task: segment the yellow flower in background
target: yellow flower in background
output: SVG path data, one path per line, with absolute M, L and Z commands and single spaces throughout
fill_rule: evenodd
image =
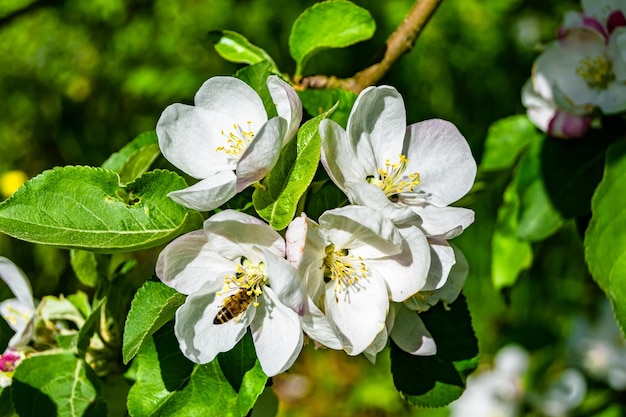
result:
M 0 191 L 2 195 L 3 199 L 9 198 L 12 194 L 28 180 L 26 173 L 20 170 L 14 170 L 3 173 L 0 179 Z

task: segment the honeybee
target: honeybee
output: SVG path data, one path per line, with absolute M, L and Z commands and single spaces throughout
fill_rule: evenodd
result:
M 241 288 L 234 294 L 224 299 L 222 306 L 215 316 L 213 323 L 216 324 L 222 324 L 226 323 L 242 314 L 254 300 L 254 293 L 248 289 Z

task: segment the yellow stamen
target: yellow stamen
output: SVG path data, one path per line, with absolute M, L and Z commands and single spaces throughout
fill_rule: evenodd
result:
M 326 256 L 323 264 L 325 268 L 325 276 L 332 281 L 335 281 L 334 293 L 340 294 L 351 285 L 356 284 L 359 280 L 367 278 L 369 271 L 362 258 L 353 256 L 345 249 L 335 250 L 334 245 L 332 244 L 326 247 Z
M 226 134 L 224 130 L 221 130 L 221 134 L 225 139 L 226 144 L 217 146 L 216 148 L 216 152 L 224 152 L 230 156 L 238 156 L 243 153 L 249 144 L 254 139 L 255 133 L 251 127 L 252 122 L 248 120 L 247 125 L 248 125 L 247 130 L 242 129 L 239 125 L 233 123 L 233 130 Z
M 404 192 L 414 192 L 415 188 L 420 184 L 420 175 L 418 171 L 407 175 L 405 173 L 409 161 L 407 157 L 401 154 L 398 162 L 392 164 L 389 160 L 385 160 L 385 168 L 379 168 L 378 170 L 379 178 L 370 178 L 369 182 L 379 186 L 390 200 L 391 199 Z
M 607 89 L 609 84 L 616 79 L 613 69 L 612 61 L 606 54 L 601 56 L 591 57 L 586 57 L 580 60 L 575 72 L 584 79 L 590 88 L 594 88 L 602 90 Z

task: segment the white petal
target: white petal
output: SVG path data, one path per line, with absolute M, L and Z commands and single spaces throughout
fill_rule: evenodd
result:
M 261 180 L 275 165 L 280 155 L 283 139 L 285 135 L 287 127 L 286 121 L 279 117 L 275 117 L 267 122 L 259 131 L 242 156 L 237 164 L 236 170 L 237 178 L 237 192 L 241 191 L 251 184 Z
M 21 347 L 26 345 L 31 341 L 34 331 L 33 318 L 35 315 L 35 309 L 29 304 L 13 298 L 1 301 L 0 304 L 0 315 L 4 318 L 15 333 L 9 341 L 8 346 L 9 349 Z
M 373 163 L 365 169 L 362 165 L 363 161 L 360 161 L 351 146 L 347 135 L 344 129 L 337 123 L 329 119 L 325 119 L 320 122 L 319 128 L 319 132 L 322 138 L 321 158 L 321 162 L 330 178 L 341 190 L 345 192 L 345 182 L 355 182 L 365 181 L 368 175 L 376 175 L 376 165 Z
M 426 310 L 435 305 L 440 301 L 447 305 L 452 303 L 456 300 L 462 289 L 469 272 L 469 265 L 463 253 L 453 245 L 454 255 L 456 262 L 452 267 L 445 283 L 442 287 L 434 291 L 427 291 L 421 292 L 404 302 L 405 306 L 412 310 L 421 312 Z
M 226 323 L 218 324 L 213 323 L 218 311 L 222 308 L 224 299 L 235 292 L 231 292 L 217 296 L 213 291 L 204 289 L 187 297 L 186 302 L 176 311 L 175 332 L 182 352 L 187 358 L 196 363 L 203 364 L 212 361 L 218 353 L 231 350 L 244 335 L 256 312 L 256 307 L 250 305 L 242 316 L 234 318 Z
M 291 85 L 282 80 L 281 78 L 275 75 L 270 75 L 267 80 L 267 84 L 269 91 L 277 110 L 278 115 L 287 121 L 287 132 L 284 139 L 285 143 L 295 136 L 303 116 L 302 104 L 296 92 Z
M 422 288 L 426 283 L 431 261 L 430 256 L 430 248 L 426 239 L 422 232 L 416 226 L 411 226 L 400 229 L 403 239 L 402 252 L 396 255 L 383 258 L 367 260 L 367 267 L 377 272 L 385 281 L 392 301 L 404 301 Z M 355 256 L 358 255 L 358 251 L 354 251 Z
M 379 168 L 385 167 L 385 160 L 396 160 L 402 151 L 402 147 L 404 139 L 404 132 L 406 128 L 406 113 L 404 103 L 402 98 L 395 88 L 388 86 L 368 87 L 360 93 L 349 116 L 347 130 L 352 146 L 356 150 L 357 160 L 365 167 L 373 166 Z
M 334 323 L 339 338 L 342 342 L 345 351 L 350 355 L 357 355 L 364 351 L 373 341 L 376 336 L 384 327 L 389 304 L 386 287 L 383 279 L 374 274 L 370 274 L 366 279 L 362 279 L 346 288 L 340 293 L 335 292 L 335 282 L 331 281 L 326 286 L 325 308 L 326 314 L 330 321 Z
M 300 276 L 304 281 L 307 292 L 312 296 L 319 296 L 323 282 L 323 261 L 326 256 L 325 249 L 327 245 L 319 233 L 319 225 L 302 213 L 301 217 L 294 219 L 288 227 L 285 235 L 287 260 L 296 268 Z
M 412 124 L 407 129 L 404 154 L 409 158 L 407 172 L 420 172 L 420 183 L 416 190 L 430 195 L 429 202 L 437 206 L 446 206 L 458 200 L 468 192 L 473 184 L 477 169 L 476 164 L 466 140 L 452 123 L 442 120 L 434 119 Z
M 255 263 L 263 262 L 263 257 L 257 247 L 263 247 L 283 258 L 285 251 L 285 244 L 282 236 L 261 220 L 244 213 L 229 209 L 221 211 L 205 221 L 204 228 L 208 237 L 208 245 L 215 251 L 230 259 L 234 259 L 243 256 Z
M 385 195 L 383 191 L 376 185 L 364 182 L 350 182 L 346 183 L 346 192 L 349 198 L 352 203 L 372 208 L 382 213 L 395 224 L 413 223 L 420 223 L 421 219 L 409 207 L 391 202 Z
M 271 289 L 266 287 L 260 300 L 261 304 L 251 325 L 252 334 L 258 359 L 265 374 L 270 377 L 285 371 L 291 367 L 297 358 L 303 346 L 303 336 L 299 316 L 281 303 Z
M 207 244 L 207 235 L 202 229 L 180 236 L 166 246 L 159 255 L 156 266 L 156 274 L 163 283 L 186 295 L 194 293 L 205 285 L 210 285 L 205 288 L 209 291 L 218 291 L 222 288 L 225 275 L 234 275 L 236 271 L 236 264 L 212 251 Z
M 236 175 L 231 171 L 221 171 L 208 177 L 189 187 L 184 189 L 171 192 L 167 195 L 174 201 L 186 207 L 200 211 L 210 211 L 220 206 L 230 200 L 237 193 L 236 188 Z
M 167 107 L 159 118 L 156 129 L 161 151 L 166 159 L 175 166 L 192 177 L 200 179 L 205 178 L 216 172 L 235 169 L 236 159 L 228 155 L 223 151 L 217 151 L 217 147 L 224 144 L 225 140 L 221 129 L 231 129 L 234 120 L 225 114 L 211 112 L 201 108 L 176 103 Z
M 373 364 L 375 364 L 377 355 L 380 352 L 387 346 L 388 336 L 389 338 L 387 328 L 383 328 L 383 329 L 376 337 L 372 343 L 368 348 L 363 351 L 364 356 Z
M 414 212 L 420 216 L 422 220 L 420 226 L 427 236 L 441 236 L 447 239 L 451 239 L 459 235 L 468 227 L 473 223 L 475 215 L 473 211 L 469 209 L 458 207 L 412 206 Z
M 263 253 L 265 258 L 266 271 L 272 291 L 277 296 L 281 303 L 290 308 L 299 315 L 302 316 L 306 310 L 306 302 L 307 296 L 301 279 L 295 268 L 285 259 L 267 250 L 263 249 Z
M 261 99 L 254 89 L 253 89 L 244 82 L 234 77 L 221 76 L 217 76 L 209 79 L 203 84 L 194 97 L 194 101 L 195 105 L 208 110 L 225 114 L 234 119 L 233 121 L 242 127 L 246 127 L 250 121 L 253 128 L 259 129 L 267 120 L 267 116 Z
M 359 254 L 367 258 L 394 255 L 401 251 L 402 237 L 394 224 L 379 212 L 370 208 L 361 206 L 345 206 L 345 207 L 329 210 L 320 215 L 320 232 L 326 241 L 335 245 L 335 249 L 352 249 L 359 248 Z
M 28 306 L 34 310 L 34 303 L 30 283 L 22 271 L 11 261 L 5 257 L 0 257 L 0 277 L 7 285 L 16 298 L 21 303 Z
M 426 291 L 440 289 L 446 282 L 451 269 L 456 262 L 454 251 L 450 244 L 444 239 L 428 238 L 428 242 L 430 247 L 431 261 L 430 268 L 428 272 L 428 276 L 425 284 L 421 290 Z
M 342 348 L 342 344 L 337 335 L 333 326 L 328 319 L 309 297 L 307 299 L 307 313 L 301 317 L 301 322 L 303 330 L 309 337 L 325 347 L 338 350 Z
M 610 115 L 620 113 L 626 110 L 626 84 L 614 82 L 614 83 L 610 84 L 608 88 L 600 93 L 598 99 L 598 106 L 604 114 Z
M 417 313 L 408 309 L 400 304 L 397 310 L 395 322 L 390 336 L 395 343 L 403 350 L 413 355 L 422 356 L 430 356 L 435 355 L 437 351 L 436 344 L 434 340 Z

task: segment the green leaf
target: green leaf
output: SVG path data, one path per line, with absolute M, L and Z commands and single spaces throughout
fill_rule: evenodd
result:
M 591 211 L 591 198 L 598 184 L 602 178 L 606 150 L 612 139 L 594 131 L 591 136 L 587 135 L 583 140 L 561 140 L 549 138 L 543 142 L 542 155 L 542 175 L 548 195 L 554 206 L 564 218 L 587 216 Z
M 294 23 L 289 38 L 289 50 L 296 63 L 295 77 L 299 77 L 307 60 L 316 53 L 329 48 L 343 48 L 372 37 L 375 30 L 375 22 L 368 11 L 346 0 L 329 0 L 315 4 L 303 12 Z
M 122 352 L 124 363 L 127 363 L 135 356 L 145 340 L 166 323 L 174 318 L 175 313 L 178 307 L 184 303 L 185 296 L 177 292 L 173 289 L 158 281 L 147 281 L 139 288 L 134 297 L 125 323 Z
M 327 111 L 336 105 L 335 110 L 328 117 L 336 122 L 345 128 L 351 111 L 357 95 L 352 92 L 341 89 L 308 89 L 298 92 L 304 108 L 310 115 L 314 117 Z
M 246 415 L 264 388 L 267 378 L 263 373 L 258 362 L 254 362 L 252 367 L 248 368 L 251 339 L 249 332 L 229 354 L 229 359 L 222 359 L 219 354 L 217 359 L 205 365 L 195 365 L 188 361 L 180 352 L 177 341 L 173 333 L 173 325 L 165 326 L 145 342 L 136 358 L 138 362 L 137 381 L 130 391 L 128 399 L 128 408 L 132 417 L 151 416 L 155 417 L 196 415 L 206 417 L 241 417 Z M 231 385 L 234 374 L 227 378 L 221 368 L 225 360 L 229 363 L 228 367 L 232 370 L 238 370 L 246 373 L 234 379 L 241 381 L 238 389 Z M 238 360 L 242 363 L 232 363 Z
M 513 166 L 521 152 L 531 143 L 539 141 L 543 136 L 529 120 L 526 116 L 517 115 L 501 119 L 495 122 L 490 126 L 485 140 L 484 151 L 480 165 L 482 170 L 496 170 L 505 169 Z
M 585 257 L 593 277 L 611 301 L 616 318 L 624 334 L 626 334 L 626 232 L 626 177 L 626 142 L 619 142 L 610 147 L 607 154 L 604 176 L 595 193 L 592 200 L 592 217 L 585 235 Z
M 267 79 L 271 74 L 271 64 L 267 62 L 261 62 L 259 63 L 245 67 L 236 72 L 234 76 L 245 82 L 257 92 L 261 98 L 269 118 L 275 117 L 277 114 L 276 108 L 268 89 L 267 83 Z
M 0 388 L 0 417 L 10 417 L 17 416 L 14 409 L 13 404 L 11 397 L 11 386 L 9 385 L 8 387 Z
M 299 200 L 307 189 L 313 178 L 317 169 L 320 157 L 321 139 L 318 129 L 320 121 L 327 116 L 328 111 L 306 122 L 298 131 L 297 140 L 293 140 L 284 147 L 275 166 L 261 182 L 261 186 L 255 189 L 253 196 L 253 203 L 258 214 L 270 224 L 276 230 L 283 230 L 294 217 Z
M 100 279 L 104 279 L 99 271 L 99 259 L 104 255 L 97 254 L 93 252 L 75 249 L 70 251 L 70 261 L 76 276 L 82 284 L 94 288 Z
M 391 347 L 391 369 L 396 388 L 410 403 L 423 407 L 440 407 L 446 405 L 460 397 L 464 390 L 467 376 L 477 368 L 478 362 L 478 342 L 472 329 L 471 318 L 465 298 L 462 293 L 457 300 L 446 309 L 441 302 L 420 315 L 426 327 L 430 332 L 437 345 L 437 354 L 433 356 L 414 356 L 404 351 L 392 342 Z
M 272 72 L 280 73 L 274 61 L 266 51 L 259 47 L 253 44 L 246 38 L 242 35 L 236 32 L 228 30 L 217 31 L 209 31 L 209 36 L 217 53 L 223 58 L 228 61 L 236 63 L 252 64 L 256 64 L 263 61 L 270 63 Z
M 499 289 L 513 285 L 519 276 L 520 272 L 530 267 L 533 255 L 531 246 L 529 242 L 519 238 L 518 231 L 518 219 L 520 207 L 519 196 L 516 189 L 516 185 L 513 181 L 505 190 L 503 197 L 503 203 L 498 212 L 496 224 L 492 239 L 492 252 L 491 267 L 492 281 L 495 288 Z
M 68 248 L 86 249 L 103 252 L 128 251 L 157 246 L 172 239 L 188 229 L 190 225 L 184 223 L 190 218 L 187 209 L 175 203 L 167 196 L 168 192 L 187 187 L 185 181 L 173 172 L 160 170 L 147 173 L 126 186 L 120 185 L 118 176 L 115 172 L 100 168 L 67 166 L 55 168 L 44 172 L 26 183 L 9 199 L 0 204 L 0 231 L 19 239 L 31 242 Z
M 71 352 L 55 352 L 35 355 L 23 360 L 15 370 L 12 386 L 12 394 L 14 406 L 18 414 L 23 417 L 66 416 L 70 417 L 89 416 L 106 416 L 106 410 L 99 398 L 99 381 L 90 367 L 82 359 L 76 358 Z
M 158 139 L 155 131 L 151 131 L 142 133 L 121 149 L 120 151 L 113 154 L 103 163 L 102 167 L 114 171 L 118 173 L 123 184 L 129 183 L 137 178 L 147 171 L 155 160 L 161 153 L 158 143 Z
M 554 206 L 547 193 L 541 174 L 541 164 L 540 155 L 542 142 L 541 137 L 539 141 L 534 141 L 521 159 L 516 173 L 515 180 L 520 201 L 519 215 L 518 234 L 521 239 L 531 241 L 538 241 L 546 239 L 557 231 L 563 225 L 564 220 Z

